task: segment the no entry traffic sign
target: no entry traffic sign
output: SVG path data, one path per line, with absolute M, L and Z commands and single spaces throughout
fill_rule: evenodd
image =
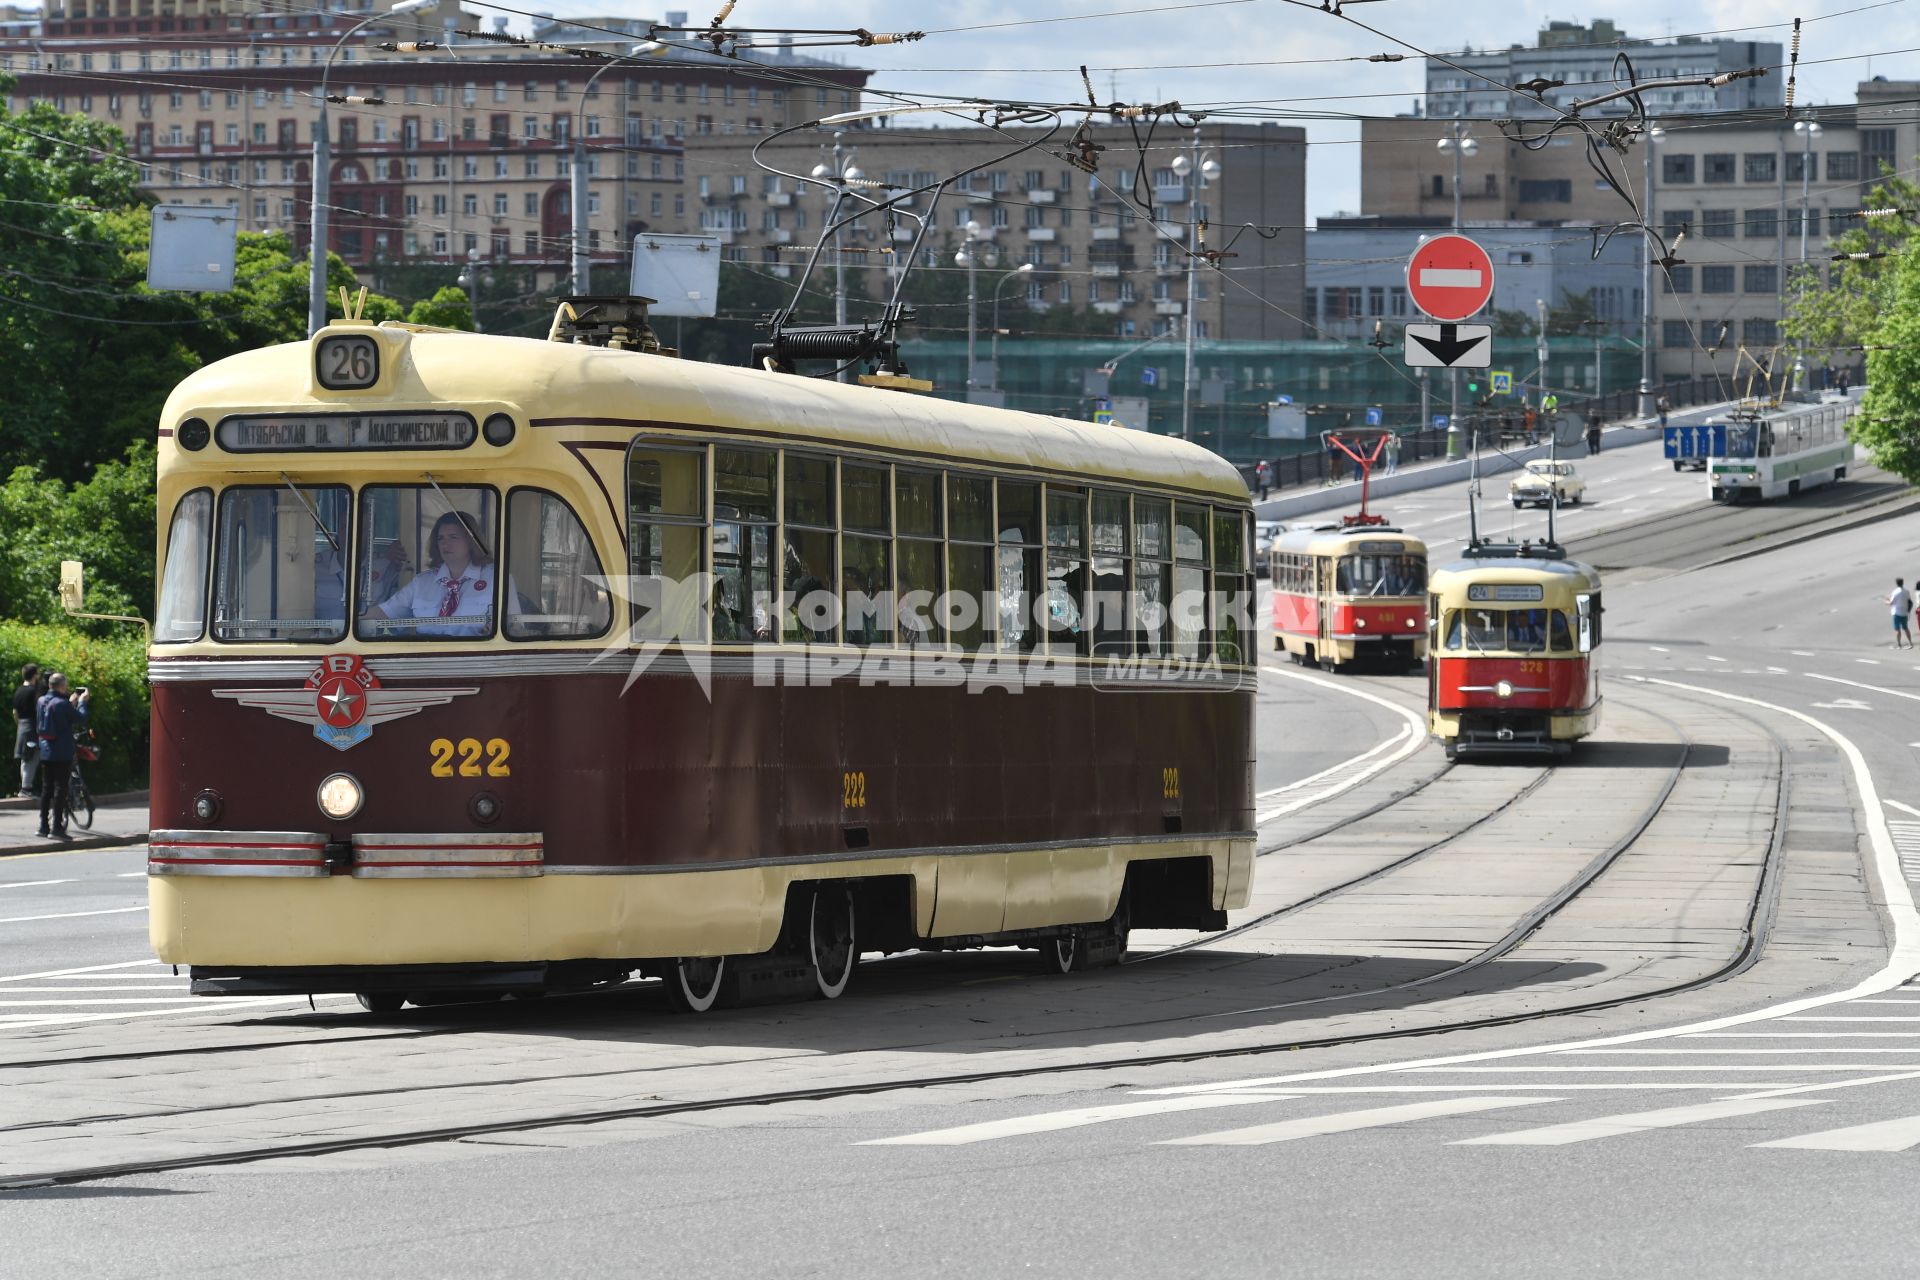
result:
M 1464 236 L 1448 234 L 1431 237 L 1416 248 L 1407 265 L 1408 295 L 1422 312 L 1440 321 L 1461 321 L 1477 313 L 1489 300 L 1493 286 L 1493 268 L 1489 255 L 1478 243 Z

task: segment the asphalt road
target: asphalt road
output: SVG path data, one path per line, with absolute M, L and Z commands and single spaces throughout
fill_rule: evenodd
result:
M 1212 1060 L 1205 1068 L 1162 1066 L 623 1121 L 0 1195 L 8 1269 L 100 1275 L 587 1275 L 807 1275 L 881 1268 L 929 1274 L 1436 1276 L 1881 1276 L 1908 1272 L 1920 1239 L 1904 1152 L 1920 1146 L 1920 988 L 1901 987 L 1761 1018 L 1780 998 L 1709 990 L 1624 1038 L 1599 1021 L 1443 1035 L 1360 1048 Z M 1846 737 L 1868 770 L 1910 883 L 1920 878 L 1920 656 L 1890 649 L 1885 597 L 1892 575 L 1920 576 L 1920 521 L 1882 523 L 1698 572 L 1627 577 L 1607 594 L 1606 674 L 1622 690 L 1727 707 L 1726 694 L 1813 718 Z M 139 958 L 138 854 L 100 853 L 0 862 L 0 917 L 63 916 L 0 922 L 0 977 Z M 1260 789 L 1282 788 L 1386 742 L 1405 720 L 1359 693 L 1410 701 L 1413 682 L 1395 678 L 1324 680 L 1277 672 L 1263 689 Z M 1631 519 L 1682 505 L 1705 486 L 1639 449 L 1595 460 L 1593 516 Z M 1836 805 L 1828 828 L 1800 833 L 1804 848 L 1829 848 L 1834 901 L 1860 887 L 1853 830 L 1870 824 Z M 1858 955 L 1824 956 L 1834 936 L 1798 923 L 1774 944 L 1854 973 L 1872 968 L 1891 938 L 1856 940 Z M 1464 522 L 1438 491 L 1398 503 L 1394 515 L 1452 538 Z M 1823 769 L 1787 753 L 1782 765 L 1810 784 Z

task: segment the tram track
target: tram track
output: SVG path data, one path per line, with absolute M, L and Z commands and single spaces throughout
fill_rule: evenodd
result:
M 1706 973 L 1657 987 L 1536 1009 L 1514 1010 L 1438 1022 L 1319 1036 L 1285 1037 L 1252 1043 L 1060 1063 L 836 1082 L 805 1087 L 677 1099 L 651 1099 L 629 1105 L 576 1109 L 467 1123 L 400 1129 L 384 1133 L 283 1142 L 109 1164 L 53 1169 L 0 1179 L 0 1191 L 391 1147 L 412 1146 L 561 1127 L 676 1116 L 748 1106 L 767 1106 L 1080 1072 L 1170 1065 L 1394 1040 L 1511 1025 L 1610 1009 L 1697 990 L 1743 973 L 1763 955 L 1779 899 L 1790 793 L 1784 767 L 1786 748 L 1782 736 L 1751 715 L 1715 708 L 1757 726 L 1773 746 L 1775 806 L 1766 852 L 1739 931 L 1738 944 L 1727 960 Z M 1493 945 L 1442 974 L 1357 995 L 1379 995 L 1471 971 L 1515 950 L 1592 885 L 1641 837 L 1671 796 L 1687 764 L 1684 756 L 1633 829 L 1520 919 Z M 1239 1012 L 1268 1012 L 1317 1000 Z M 1094 1030 L 1126 1030 L 1126 1024 Z

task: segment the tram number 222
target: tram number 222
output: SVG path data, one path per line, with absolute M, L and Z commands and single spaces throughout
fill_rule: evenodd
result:
M 463 738 L 456 743 L 446 738 L 436 738 L 428 745 L 432 761 L 430 769 L 431 776 L 443 778 L 458 776 L 465 777 L 510 777 L 509 757 L 511 745 L 503 738 L 491 738 L 483 744 L 475 738 Z M 457 769 L 455 763 L 456 754 L 458 758 Z

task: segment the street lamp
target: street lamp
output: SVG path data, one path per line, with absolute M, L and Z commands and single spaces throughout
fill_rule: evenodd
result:
M 828 217 L 833 229 L 835 325 L 846 325 L 846 296 L 844 260 L 840 214 L 845 205 L 849 185 L 864 179 L 864 173 L 852 162 L 858 148 L 844 148 L 842 131 L 835 130 L 831 153 L 831 165 L 824 161 L 815 165 L 809 175 L 834 191 L 834 198 Z M 843 368 L 836 375 L 837 381 L 849 381 L 849 371 Z
M 1195 347 L 1194 311 L 1197 265 L 1200 254 L 1200 220 L 1195 214 L 1199 185 L 1220 175 L 1221 167 L 1210 155 L 1203 158 L 1199 148 L 1199 135 L 1197 129 L 1190 143 L 1190 155 L 1176 155 L 1169 166 L 1182 178 L 1195 174 L 1194 186 L 1188 192 L 1188 253 L 1184 324 L 1184 365 L 1182 393 L 1181 438 L 1190 439 L 1192 388 L 1194 377 Z
M 483 270 L 481 263 L 481 251 L 477 248 L 467 250 L 467 263 L 456 278 L 456 283 L 468 292 L 475 333 L 482 332 L 478 316 L 478 289 L 482 283 L 492 284 L 492 272 Z
M 1024 275 L 1030 275 L 1035 268 L 1033 263 L 1027 262 L 1005 274 L 996 285 L 993 296 L 992 318 L 990 340 L 990 364 L 992 371 L 991 389 L 998 391 L 998 370 L 997 347 L 1000 330 L 998 317 L 1000 301 L 1004 287 L 1008 282 Z
M 1453 162 L 1453 204 L 1452 229 L 1456 234 L 1460 232 L 1463 220 L 1462 199 L 1462 160 L 1477 153 L 1478 143 L 1470 134 L 1470 127 L 1465 121 L 1453 120 L 1448 127 L 1448 134 L 1437 141 L 1437 149 L 1443 154 L 1451 154 Z M 1461 435 L 1458 424 L 1459 408 L 1459 370 L 1449 368 L 1450 400 L 1447 442 L 1449 459 L 1462 456 Z
M 1811 156 L 1814 142 L 1823 133 L 1823 128 L 1817 120 L 1807 117 L 1794 122 L 1794 131 L 1802 136 L 1804 141 L 1802 172 L 1803 184 L 1799 250 L 1800 276 L 1799 287 L 1804 291 L 1808 244 L 1808 219 L 1810 211 L 1810 183 L 1812 168 Z M 1797 344 L 1793 374 L 1793 382 L 1796 389 L 1804 389 L 1806 380 L 1804 343 Z
M 1642 237 L 1643 268 L 1642 292 L 1641 373 L 1639 390 L 1640 412 L 1643 417 L 1650 417 L 1654 414 L 1653 389 L 1655 377 L 1655 346 L 1652 327 L 1654 310 L 1653 237 L 1649 234 Z M 1653 195 L 1655 184 L 1655 149 L 1665 137 L 1665 130 L 1655 125 L 1646 130 L 1645 175 L 1643 186 L 1646 221 L 1650 230 L 1658 225 Z
M 571 284 L 576 297 L 591 294 L 591 264 L 589 254 L 589 188 L 584 125 L 582 119 L 586 99 L 598 79 L 607 71 L 632 59 L 664 56 L 668 51 L 668 45 L 650 40 L 632 45 L 625 56 L 612 58 L 597 69 L 586 81 L 579 96 L 573 122 L 573 151 L 569 182 L 572 226 L 571 233 Z
M 310 197 L 310 244 L 309 334 L 315 333 L 326 324 L 326 262 L 328 249 L 327 204 L 330 197 L 329 151 L 328 84 L 334 59 L 348 40 L 369 25 L 433 6 L 438 0 L 400 0 L 389 9 L 369 15 L 345 31 L 330 51 L 324 65 L 318 93 L 319 111 L 317 130 L 313 140 Z M 370 105 L 384 105 L 384 100 L 370 97 L 360 100 Z
M 975 246 L 990 242 L 992 232 L 973 219 L 964 225 L 965 241 L 954 257 L 955 264 L 967 267 L 968 278 L 967 297 L 967 365 L 965 386 L 969 403 L 976 384 L 977 333 L 977 293 L 976 280 L 979 251 Z

